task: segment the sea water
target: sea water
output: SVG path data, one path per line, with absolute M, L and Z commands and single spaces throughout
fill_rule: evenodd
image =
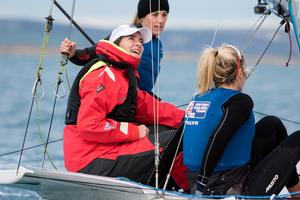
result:
M 32 97 L 32 88 L 34 84 L 37 65 L 40 57 L 27 55 L 2 55 L 0 57 L 0 65 L 1 69 L 0 78 L 0 91 L 1 95 L 0 102 L 0 169 L 16 168 L 19 160 L 20 153 L 11 153 L 21 149 L 29 114 Z M 292 64 L 287 68 L 282 65 L 272 65 L 260 64 L 247 81 L 244 90 L 244 92 L 249 94 L 253 99 L 255 106 L 256 118 L 258 119 L 266 114 L 271 115 L 275 115 L 281 118 L 288 129 L 289 133 L 294 131 L 300 129 L 300 93 L 299 89 L 300 83 L 300 68 Z M 42 84 L 37 87 L 37 93 L 40 98 L 44 92 L 44 97 L 37 100 L 38 104 L 34 102 L 25 143 L 25 147 L 29 147 L 41 144 L 47 137 L 50 127 L 51 114 L 53 109 L 55 94 L 55 89 L 57 85 L 60 57 L 59 55 L 46 56 L 42 66 L 41 76 Z M 154 92 L 165 101 L 169 101 L 184 109 L 186 103 L 188 103 L 195 91 L 196 69 L 197 61 L 193 59 L 189 60 L 179 60 L 165 59 L 162 63 L 162 69 Z M 61 140 L 48 145 L 48 153 L 44 167 L 53 169 L 53 165 L 60 170 L 64 170 L 63 157 L 63 148 L 61 139 L 63 134 L 64 119 L 67 97 L 60 98 L 64 93 L 64 89 L 67 96 L 69 90 L 65 75 L 63 75 L 63 82 L 60 86 L 50 133 L 49 141 Z M 41 199 L 36 193 L 24 190 L 0 186 L 0 199 L 8 200 Z M 41 167 L 44 149 L 40 146 L 24 151 L 20 165 L 27 166 Z M 71 64 L 67 64 L 67 68 L 69 80 L 73 80 L 80 67 Z M 50 159 L 54 164 L 49 163 Z

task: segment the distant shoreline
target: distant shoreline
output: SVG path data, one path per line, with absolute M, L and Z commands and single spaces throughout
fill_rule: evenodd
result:
M 15 55 L 36 56 L 40 56 L 42 51 L 42 47 L 27 45 L 10 46 L 8 45 L 0 45 L 0 55 Z M 200 52 L 170 52 L 166 51 L 164 57 L 165 60 L 182 61 L 193 61 L 197 62 L 199 58 L 200 54 Z M 281 56 L 275 55 L 270 55 L 266 54 L 261 61 L 261 63 L 269 65 L 280 65 L 282 64 L 284 66 L 288 59 L 288 51 L 286 54 Z M 54 56 L 59 55 L 59 47 L 48 47 L 46 50 L 46 56 Z M 250 64 L 255 64 L 257 61 L 260 55 L 247 55 L 247 63 Z M 295 55 L 291 57 L 290 65 L 299 65 L 300 61 L 299 56 Z M 294 54 L 297 54 L 299 52 L 294 52 Z
M 7 54 L 23 55 L 27 55 L 31 56 L 40 55 L 40 54 L 42 50 L 42 45 L 41 47 L 28 45 L 20 45 L 16 46 L 12 45 L 0 45 L 0 55 Z M 59 51 L 58 47 L 48 47 L 46 50 L 47 54 L 53 55 L 59 53 Z
M 165 52 L 164 59 L 177 61 L 175 60 L 194 60 L 198 62 L 200 56 L 200 52 L 198 53 L 194 52 L 183 53 L 185 52 Z M 280 65 L 285 66 L 285 65 L 288 60 L 288 51 L 286 54 L 281 56 L 275 55 L 270 55 L 266 54 L 261 60 L 260 63 L 266 65 L 276 65 L 276 66 Z M 260 55 L 246 55 L 247 58 L 246 63 L 249 65 L 255 65 L 259 59 Z M 300 62 L 299 55 L 293 55 L 292 56 L 290 60 L 290 65 L 296 65 L 300 67 Z M 299 53 L 295 52 L 295 54 Z

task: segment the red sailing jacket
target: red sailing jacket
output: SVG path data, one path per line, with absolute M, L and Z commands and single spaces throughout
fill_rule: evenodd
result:
M 81 103 L 78 114 L 77 125 L 66 125 L 64 131 L 64 152 L 65 166 L 67 170 L 75 172 L 83 168 L 96 158 L 102 158 L 115 160 L 118 156 L 138 153 L 153 150 L 154 147 L 147 137 L 140 139 L 138 137 L 138 125 L 133 123 L 120 122 L 107 118 L 107 115 L 113 110 L 115 106 L 122 104 L 127 97 L 128 86 L 129 82 L 126 76 L 126 70 L 105 65 L 95 69 L 84 76 L 81 81 L 79 87 L 79 94 Z M 137 96 L 137 108 L 135 118 L 136 121 L 143 124 L 154 124 L 154 113 L 153 104 L 158 105 L 158 120 L 160 124 L 175 128 L 179 125 L 182 120 L 184 115 L 184 111 L 177 109 L 175 106 L 165 102 L 158 101 L 146 92 L 138 89 Z M 139 63 L 139 59 L 131 56 L 121 48 L 108 41 L 99 41 L 97 48 L 97 54 L 103 54 L 110 60 L 117 62 L 126 62 L 135 70 Z

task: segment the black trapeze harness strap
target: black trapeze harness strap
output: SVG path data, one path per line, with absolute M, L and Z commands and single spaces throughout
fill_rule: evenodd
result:
M 78 113 L 80 105 L 79 86 L 80 81 L 84 75 L 88 72 L 91 67 L 99 61 L 103 61 L 109 63 L 118 68 L 124 69 L 128 68 L 128 74 L 129 84 L 127 97 L 123 104 L 116 106 L 111 113 L 106 116 L 117 121 L 130 122 L 134 121 L 134 117 L 136 113 L 137 101 L 137 89 L 138 85 L 136 75 L 135 77 L 134 71 L 131 67 L 124 63 L 117 63 L 109 61 L 104 55 L 98 55 L 98 58 L 96 58 L 91 61 L 80 70 L 75 79 L 71 88 L 71 89 L 68 101 L 65 119 L 65 125 L 76 125 L 77 121 Z
M 111 118 L 117 121 L 126 122 L 134 122 L 134 117 L 136 113 L 137 101 L 137 90 L 138 84 L 137 79 L 134 73 L 134 71 L 130 66 L 128 69 L 128 76 L 129 84 L 127 97 L 123 104 L 119 105 L 114 108 L 112 112 L 107 115 L 108 118 Z

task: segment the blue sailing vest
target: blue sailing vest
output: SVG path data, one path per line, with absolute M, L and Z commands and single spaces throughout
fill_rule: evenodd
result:
M 217 88 L 203 95 L 196 95 L 189 105 L 186 110 L 185 118 L 184 139 L 183 143 L 184 163 L 190 171 L 199 172 L 200 168 L 202 164 L 210 137 L 213 137 L 215 130 L 221 121 L 224 115 L 222 108 L 224 103 L 231 97 L 241 92 L 222 88 Z M 217 165 L 214 171 L 221 171 L 233 168 L 247 164 L 250 158 L 251 146 L 255 130 L 255 122 L 253 112 L 248 120 L 242 125 L 232 137 L 227 146 L 220 161 Z

